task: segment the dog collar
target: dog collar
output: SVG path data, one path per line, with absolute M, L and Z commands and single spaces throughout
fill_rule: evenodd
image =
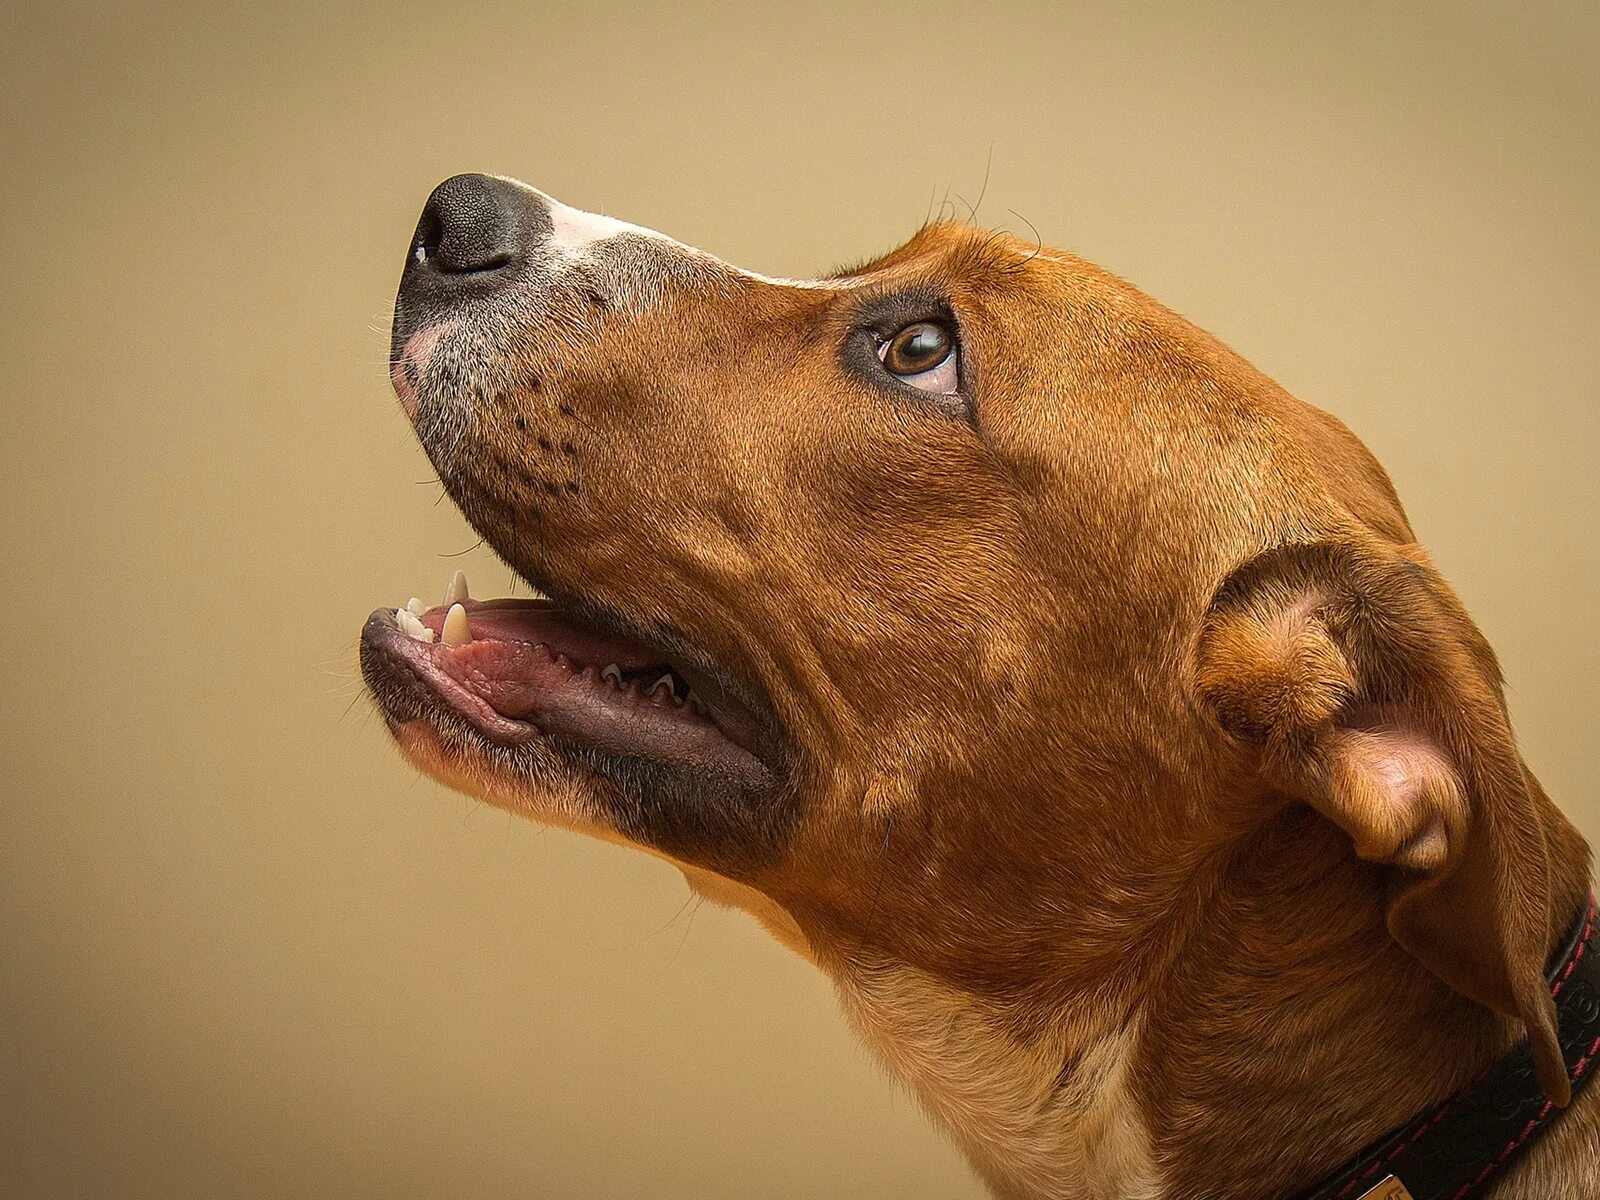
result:
M 1563 1111 L 1547 1100 L 1537 1079 L 1526 1040 L 1451 1097 L 1370 1145 L 1324 1181 L 1296 1196 L 1294 1200 L 1469 1200 L 1560 1118 Z M 1590 894 L 1546 971 L 1556 1008 L 1559 1039 L 1575 1098 L 1592 1075 L 1600 1075 L 1600 947 L 1590 948 L 1596 933 L 1596 900 Z

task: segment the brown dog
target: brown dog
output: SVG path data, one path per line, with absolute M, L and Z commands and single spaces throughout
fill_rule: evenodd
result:
M 1315 1184 L 1365 1145 L 1462 1085 L 1525 1034 L 1551 1099 L 1569 1099 L 1543 965 L 1589 892 L 1589 851 L 1519 760 L 1492 651 L 1415 539 L 1385 472 L 1338 420 L 1289 396 L 1228 349 L 1117 278 L 1074 257 L 961 225 L 932 225 L 880 261 L 815 282 L 758 277 L 649 231 L 579 212 L 511 181 L 463 175 L 434 192 L 412 245 L 394 322 L 394 384 L 450 495 L 503 559 L 547 598 L 379 611 L 362 637 L 363 670 L 405 754 L 431 775 L 518 812 L 642 848 L 676 863 L 703 894 L 744 908 L 832 977 L 849 1018 L 1005 1197 L 1269 1198 Z M 1600 1197 L 1600 1087 L 1584 1093 L 1491 1187 L 1499 1198 Z

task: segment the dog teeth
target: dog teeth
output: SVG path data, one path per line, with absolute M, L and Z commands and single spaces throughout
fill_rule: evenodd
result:
M 441 639 L 444 645 L 451 647 L 458 647 L 470 643 L 472 639 L 466 611 L 459 602 L 453 602 L 444 620 Z M 460 578 L 459 571 L 456 578 Z
M 456 570 L 450 578 L 445 587 L 442 606 L 449 607 L 470 599 L 466 577 L 461 570 Z
M 420 598 L 412 597 L 406 603 L 405 610 L 415 617 L 419 617 L 427 610 L 427 606 Z
M 623 684 L 622 672 L 617 664 L 613 663 L 606 666 L 601 672 L 601 678 L 611 683 L 613 687 L 621 688 Z
M 420 621 L 416 615 L 407 609 L 395 609 L 395 618 L 399 629 L 409 637 L 420 642 L 431 643 L 435 640 L 435 635 L 431 629 Z
M 657 693 L 664 685 L 669 699 L 676 701 L 675 685 L 670 674 L 664 674 L 647 690 L 647 696 L 654 699 Z

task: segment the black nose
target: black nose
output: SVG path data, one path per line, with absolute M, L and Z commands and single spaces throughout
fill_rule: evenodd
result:
M 479 276 L 502 269 L 514 262 L 519 242 L 519 187 L 478 173 L 453 176 L 434 189 L 425 206 L 413 240 L 411 252 L 414 266 L 442 276 Z
M 458 313 L 462 307 L 531 287 L 540 279 L 554 226 L 546 196 L 517 182 L 479 174 L 461 174 L 446 180 L 431 192 L 410 243 L 396 301 L 393 337 L 397 353 L 407 337 L 432 323 Z

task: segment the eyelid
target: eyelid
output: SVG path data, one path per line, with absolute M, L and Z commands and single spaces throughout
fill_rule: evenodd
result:
M 911 325 L 925 322 L 941 324 L 953 330 L 958 328 L 951 306 L 942 294 L 932 290 L 915 289 L 896 293 L 860 298 L 852 309 L 858 328 L 869 330 L 877 339 L 890 339 L 899 331 Z
M 974 399 L 968 389 L 972 381 L 961 320 L 948 300 L 930 290 L 864 299 L 855 309 L 855 329 L 840 346 L 844 366 L 865 381 L 908 399 L 914 397 L 931 409 L 975 427 Z M 952 351 L 937 365 L 917 375 L 903 376 L 891 372 L 883 360 L 884 349 L 903 330 L 920 323 L 936 324 L 948 331 Z

